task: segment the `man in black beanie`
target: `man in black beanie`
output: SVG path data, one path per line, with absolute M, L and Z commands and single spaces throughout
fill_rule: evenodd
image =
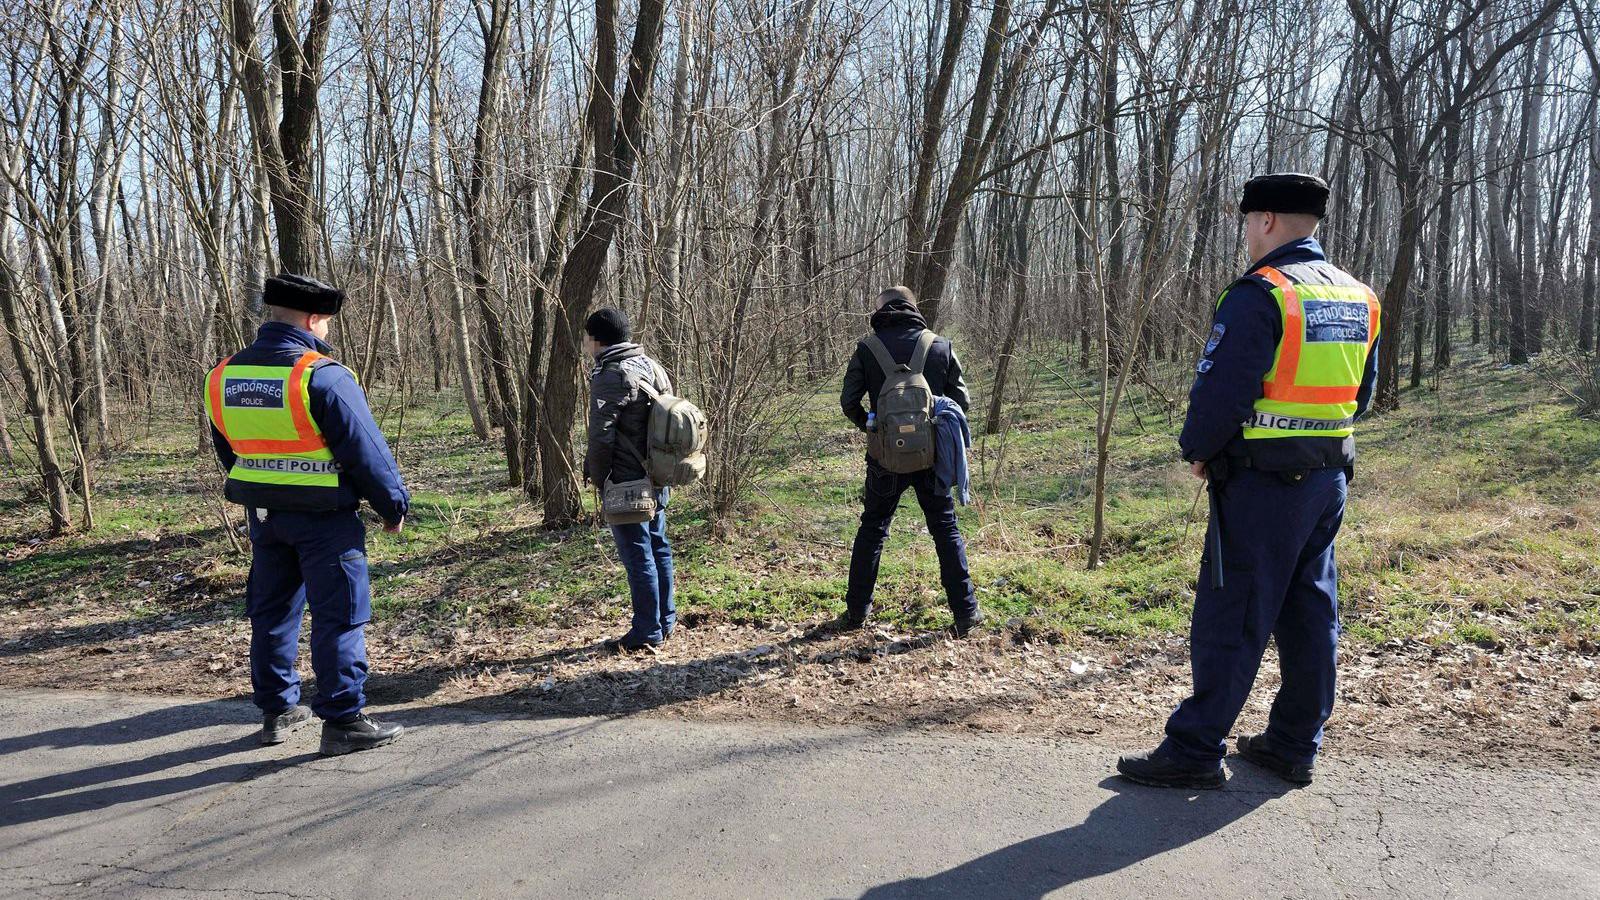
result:
M 1209 483 L 1211 514 L 1194 603 L 1190 645 L 1194 691 L 1168 718 L 1165 739 L 1153 751 L 1125 754 L 1117 763 L 1122 776 L 1141 783 L 1186 788 L 1216 788 L 1224 783 L 1226 740 L 1248 696 L 1269 638 L 1277 643 L 1282 680 L 1263 733 L 1238 736 L 1239 755 L 1294 784 L 1309 784 L 1334 700 L 1338 625 L 1334 547 L 1355 462 L 1354 423 L 1367 409 L 1376 378 L 1375 351 L 1381 319 L 1378 300 L 1369 286 L 1330 263 L 1314 234 L 1327 209 L 1328 184 L 1312 174 L 1278 173 L 1255 177 L 1245 184 L 1239 206 L 1252 263 L 1217 302 L 1210 333 L 1199 358 L 1179 447 L 1193 474 Z
M 982 620 L 950 491 L 937 489 L 931 446 L 921 461 L 902 466 L 878 458 L 889 454 L 882 439 L 891 426 L 877 420 L 883 412 L 885 384 L 892 378 L 920 375 L 926 384 L 916 388 L 930 392 L 933 398 L 947 398 L 965 411 L 971 404 L 959 362 L 950 341 L 929 331 L 911 288 L 897 285 L 879 292 L 869 321 L 873 332 L 860 339 L 848 363 L 840 398 L 843 413 L 856 427 L 869 435 L 862 513 L 853 544 L 844 613 L 833 625 L 840 630 L 861 629 L 869 616 L 884 543 L 902 495 L 909 489 L 915 492 L 939 558 L 940 576 L 953 617 L 953 627 L 957 637 L 964 637 Z M 901 427 L 924 428 L 920 414 L 912 415 L 919 421 Z M 871 413 L 861 405 L 864 399 L 871 405 Z
M 252 628 L 250 659 L 254 701 L 263 713 L 262 744 L 277 744 L 314 714 L 323 719 L 321 753 L 332 755 L 384 745 L 399 737 L 402 726 L 375 721 L 363 713 L 368 667 L 362 627 L 372 617 L 364 527 L 357 510 L 363 498 L 384 521 L 386 531 L 399 532 L 409 508 L 409 494 L 354 374 L 325 355 L 333 351 L 326 340 L 331 319 L 342 310 L 345 293 L 316 279 L 286 273 L 267 279 L 262 298 L 270 314 L 253 344 L 216 364 L 205 381 L 205 397 L 216 455 L 227 475 L 225 497 L 246 507 L 253 559 L 246 591 L 246 609 Z M 296 660 L 302 615 L 309 605 L 312 620 L 311 659 L 319 694 L 309 708 L 300 704 L 300 681 Z
M 584 326 L 583 349 L 595 362 L 590 378 L 591 401 L 588 422 L 588 440 L 584 466 L 585 480 L 603 490 L 608 483 L 618 484 L 646 478 L 644 459 L 650 454 L 647 439 L 652 398 L 646 387 L 660 395 L 671 395 L 673 386 L 664 368 L 630 340 L 630 326 L 625 313 L 609 306 L 591 313 Z M 631 627 L 624 635 L 604 642 L 612 651 L 633 651 L 656 646 L 672 636 L 677 621 L 672 550 L 666 534 L 666 510 L 670 490 L 657 487 L 655 514 L 646 522 L 610 525 L 612 535 L 627 575 L 632 607 Z

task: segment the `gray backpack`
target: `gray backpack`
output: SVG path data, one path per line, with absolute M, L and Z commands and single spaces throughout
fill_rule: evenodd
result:
M 923 373 L 929 351 L 937 336 L 930 330 L 924 330 L 919 337 L 909 364 L 896 363 L 881 340 L 874 334 L 866 336 L 862 341 L 875 357 L 884 374 L 884 383 L 874 403 L 876 427 L 868 436 L 869 452 L 885 470 L 895 473 L 913 473 L 931 468 L 934 464 L 933 392 Z
M 659 392 L 645 377 L 638 377 L 634 383 L 652 400 L 647 425 L 647 458 L 641 456 L 636 448 L 627 443 L 626 448 L 642 466 L 651 482 L 658 487 L 680 487 L 695 483 L 704 476 L 706 465 L 704 451 L 707 441 L 708 424 L 704 413 L 689 400 Z

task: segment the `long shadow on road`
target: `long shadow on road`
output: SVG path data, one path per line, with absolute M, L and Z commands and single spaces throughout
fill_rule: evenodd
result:
M 1222 791 L 1191 792 L 1135 786 L 1113 776 L 1099 786 L 1115 792 L 1080 824 L 1015 843 L 929 877 L 904 879 L 875 887 L 862 895 L 862 900 L 983 897 L 987 900 L 1033 900 L 1081 881 L 1120 870 L 1187 845 L 1223 829 L 1290 790 L 1286 783 L 1265 781 L 1242 790 L 1231 785 Z
M 0 740 L 0 758 L 28 750 L 72 751 L 76 749 L 131 744 L 234 721 L 240 722 L 240 734 L 223 741 L 189 745 L 173 750 L 0 785 L 0 827 L 20 825 L 87 811 L 98 811 L 125 804 L 164 797 L 215 785 L 241 781 L 314 758 L 310 753 L 292 759 L 262 758 L 256 736 L 239 714 L 247 708 L 236 701 L 206 701 L 171 707 L 161 707 L 116 720 L 49 730 Z M 204 766 L 184 774 L 156 777 L 173 769 Z M 229 757 L 238 757 L 238 761 L 213 765 Z

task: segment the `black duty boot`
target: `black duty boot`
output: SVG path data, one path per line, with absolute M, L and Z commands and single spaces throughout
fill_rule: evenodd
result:
M 1118 760 L 1117 770 L 1124 778 L 1137 783 L 1151 786 L 1193 789 L 1218 789 L 1225 784 L 1226 778 L 1220 762 L 1206 764 L 1177 759 L 1159 750 L 1123 754 Z
M 616 638 L 608 639 L 603 642 L 603 647 L 608 651 L 615 653 L 633 652 L 658 647 L 663 643 L 664 638 L 652 640 L 640 639 L 627 635 Z
M 957 639 L 966 639 L 972 630 L 982 624 L 985 617 L 981 609 L 976 607 L 970 617 L 956 617 L 953 628 Z
M 1240 735 L 1237 744 L 1239 755 L 1248 761 L 1275 774 L 1286 781 L 1299 785 L 1309 785 L 1314 780 L 1314 763 L 1295 763 L 1283 758 L 1271 750 L 1269 741 L 1265 740 L 1263 735 Z
M 362 712 L 352 717 L 339 721 L 327 720 L 323 725 L 320 753 L 325 756 L 337 755 L 384 746 L 396 740 L 405 731 L 401 725 L 376 721 Z
M 280 713 L 263 715 L 263 726 L 258 738 L 262 745 L 274 745 L 284 742 L 290 732 L 312 719 L 312 710 L 304 705 L 296 705 Z
M 856 631 L 863 628 L 871 613 L 871 606 L 860 609 L 853 609 L 849 608 L 837 618 L 824 625 L 825 630 L 839 633 Z

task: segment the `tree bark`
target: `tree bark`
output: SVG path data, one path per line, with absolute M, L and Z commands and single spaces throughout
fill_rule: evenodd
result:
M 616 31 L 616 0 L 596 0 L 596 56 L 587 117 L 596 156 L 593 180 L 582 227 L 562 271 L 559 295 L 560 313 L 552 333 L 545 408 L 548 426 L 541 456 L 544 493 L 544 527 L 560 529 L 575 523 L 582 511 L 570 440 L 577 411 L 579 366 L 577 343 L 582 321 L 592 300 L 626 207 L 635 163 L 645 148 L 645 121 L 655 65 L 661 42 L 664 0 L 640 0 L 619 117 L 612 97 L 617 76 Z
M 253 0 L 230 0 L 223 13 L 238 52 L 239 76 L 259 160 L 266 172 L 278 240 L 278 259 L 285 270 L 308 275 L 318 273 L 317 253 L 321 243 L 322 217 L 315 179 L 315 138 L 318 132 L 318 99 L 333 16 L 333 0 L 313 0 L 305 35 L 299 35 L 298 4 L 295 0 L 273 0 L 271 6 L 276 66 L 280 76 L 281 118 L 272 122 L 272 101 L 266 68 L 258 43 L 257 9 Z

